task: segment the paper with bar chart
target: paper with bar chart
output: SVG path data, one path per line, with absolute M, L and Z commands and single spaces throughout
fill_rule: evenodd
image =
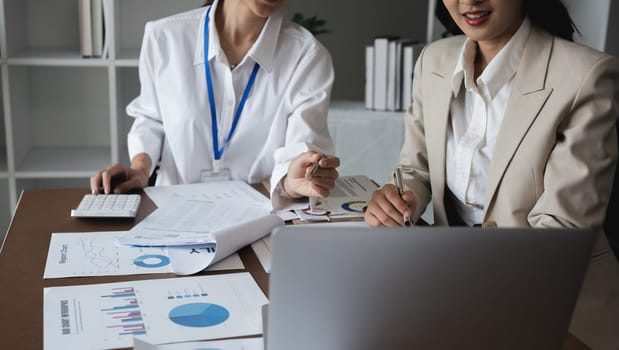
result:
M 123 232 L 83 232 L 79 233 L 52 233 L 44 275 L 44 278 L 56 278 L 94 276 L 146 274 L 163 273 L 173 273 L 172 264 L 173 258 L 166 247 L 137 247 L 117 244 L 116 240 Z M 215 245 L 196 245 L 185 251 L 182 258 L 187 263 L 203 264 L 203 260 L 212 260 L 215 255 Z M 208 266 L 208 270 L 243 269 L 244 266 L 238 254 L 233 254 L 216 264 Z
M 264 350 L 264 343 L 262 337 L 255 338 L 233 339 L 214 341 L 191 342 L 187 342 L 164 344 L 152 344 L 142 339 L 139 336 L 134 338 L 134 350 Z
M 262 333 L 261 306 L 269 302 L 249 273 L 232 274 L 123 282 L 117 283 L 44 288 L 44 349 L 111 349 L 133 346 L 133 336 L 141 336 L 149 342 L 157 344 L 184 341 L 205 340 L 232 337 L 258 335 Z

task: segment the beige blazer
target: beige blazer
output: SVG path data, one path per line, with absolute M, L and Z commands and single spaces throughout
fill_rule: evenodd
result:
M 526 44 L 520 66 L 514 78 L 513 89 L 498 136 L 488 175 L 483 225 L 489 227 L 582 227 L 593 228 L 600 232 L 588 274 L 573 318 L 571 331 L 594 349 L 619 349 L 619 268 L 602 230 L 617 160 L 618 146 L 615 126 L 619 113 L 619 60 L 611 56 L 553 36 L 534 26 Z M 405 185 L 415 193 L 420 203 L 413 218 L 417 219 L 432 199 L 435 224 L 446 226 L 449 222 L 445 199 L 446 189 L 445 157 L 452 90 L 452 77 L 465 37 L 459 36 L 438 41 L 428 46 L 421 55 L 415 68 L 413 91 L 413 104 L 406 115 L 404 144 L 401 152 L 400 165 L 404 171 Z

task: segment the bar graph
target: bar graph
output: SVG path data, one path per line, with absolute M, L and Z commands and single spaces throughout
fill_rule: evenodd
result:
M 172 290 L 168 290 L 167 300 L 182 299 L 193 298 L 206 297 L 209 295 L 200 283 L 197 288 L 193 289 Z
M 100 300 L 102 307 L 100 310 L 103 314 L 104 318 L 105 326 L 109 336 L 123 336 L 146 335 L 146 329 L 134 287 L 120 287 L 111 289 L 110 293 L 101 295 Z

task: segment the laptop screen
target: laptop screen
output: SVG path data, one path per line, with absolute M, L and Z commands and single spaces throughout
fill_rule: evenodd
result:
M 283 226 L 274 233 L 267 340 L 268 350 L 338 349 L 482 349 L 560 349 L 565 339 L 572 312 L 589 260 L 595 236 L 591 230 L 559 229 L 400 228 L 338 227 Z

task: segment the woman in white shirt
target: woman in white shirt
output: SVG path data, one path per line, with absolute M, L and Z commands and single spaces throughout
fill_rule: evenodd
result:
M 374 193 L 365 213 L 365 219 L 371 226 L 401 226 L 406 216 L 416 221 L 431 202 L 435 225 L 460 225 L 490 227 L 590 228 L 599 233 L 590 264 L 573 316 L 570 332 L 594 349 L 619 349 L 619 267 L 602 229 L 612 186 L 618 152 L 616 126 L 619 110 L 619 59 L 571 41 L 575 29 L 565 6 L 558 0 L 441 0 L 446 27 L 462 34 L 432 43 L 426 47 L 417 62 L 414 75 L 413 104 L 406 116 L 405 141 L 400 154 L 403 187 L 402 192 L 389 183 Z
M 127 113 L 135 119 L 128 136 L 131 165 L 113 164 L 91 178 L 92 193 L 120 193 L 147 186 L 149 177 L 158 164 L 156 185 L 165 185 L 201 182 L 223 178 L 242 180 L 251 183 L 258 183 L 270 178 L 272 198 L 276 207 L 288 199 L 309 196 L 327 196 L 337 177 L 338 157 L 324 155 L 333 153 L 333 145 L 328 132 L 326 118 L 334 74 L 330 54 L 306 29 L 283 19 L 281 9 L 287 0 L 215 0 L 212 5 L 147 23 L 139 60 L 140 95 L 127 106 Z M 311 174 L 311 167 L 319 161 L 319 170 Z

